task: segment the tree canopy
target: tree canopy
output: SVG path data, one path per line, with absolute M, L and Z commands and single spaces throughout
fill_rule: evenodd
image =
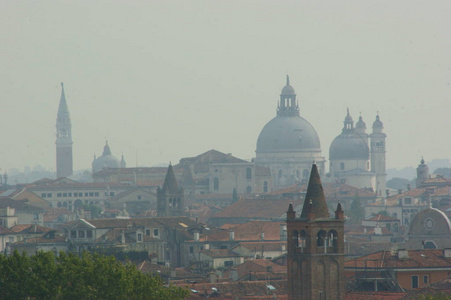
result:
M 173 286 L 165 287 L 160 277 L 141 273 L 132 263 L 123 264 L 111 256 L 103 256 L 99 254 L 92 254 L 85 252 L 80 256 L 61 252 L 59 256 L 55 256 L 52 252 L 40 252 L 32 256 L 16 251 L 8 256 L 0 254 L 0 299 L 127 299 L 176 300 L 185 298 L 188 294 L 187 290 Z

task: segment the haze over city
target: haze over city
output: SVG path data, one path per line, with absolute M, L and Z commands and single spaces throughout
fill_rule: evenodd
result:
M 387 169 L 418 165 L 420 159 L 449 158 L 451 43 L 449 36 L 451 3 L 444 1 L 431 2 L 411 1 L 342 1 L 338 2 L 282 1 L 152 1 L 148 2 L 70 1 L 25 2 L 5 1 L 0 4 L 0 33 L 2 40 L 0 91 L 3 131 L 0 160 L 1 171 L 40 164 L 55 171 L 55 131 L 56 115 L 63 81 L 71 117 L 74 148 L 74 170 L 90 168 L 94 153 L 100 156 L 106 139 L 117 158 L 123 153 L 129 166 L 166 163 L 214 149 L 248 159 L 255 157 L 256 142 L 261 129 L 276 113 L 277 102 L 287 74 L 297 94 L 301 115 L 313 125 L 321 140 L 322 154 L 328 159 L 329 144 L 341 131 L 348 106 L 355 122 L 361 113 L 369 129 L 379 111 L 387 136 Z

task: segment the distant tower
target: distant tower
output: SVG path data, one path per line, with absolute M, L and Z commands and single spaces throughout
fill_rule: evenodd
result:
M 421 186 L 421 184 L 429 178 L 429 169 L 423 158 L 422 158 L 419 165 L 418 164 L 417 171 L 416 186 L 417 188 Z
M 337 300 L 345 299 L 344 249 L 344 213 L 339 202 L 334 218 L 330 217 L 317 167 L 314 163 L 311 172 L 308 187 L 301 215 L 298 219 L 291 203 L 287 212 L 288 255 L 287 259 L 288 277 L 288 295 L 290 300 L 332 299 Z
M 371 171 L 377 174 L 376 183 L 376 190 L 375 192 L 379 195 L 386 196 L 386 158 L 385 160 L 386 152 L 386 134 L 382 132 L 383 128 L 383 124 L 380 120 L 380 118 L 378 114 L 372 126 L 372 133 L 370 134 L 371 152 Z
M 122 157 L 120 163 L 120 167 L 122 168 L 126 168 L 126 162 L 124 158 L 124 156 L 122 153 Z
M 59 105 L 57 117 L 56 128 L 57 132 L 56 145 L 56 160 L 57 178 L 63 177 L 67 177 L 73 174 L 73 159 L 72 148 L 71 125 L 70 116 L 65 96 L 64 87 L 63 83 L 61 83 L 62 90 Z
M 172 165 L 170 164 L 166 175 L 164 183 L 162 188 L 158 187 L 157 190 L 157 213 L 159 217 L 178 216 L 184 216 L 184 193 L 183 188 L 179 188 L 177 183 Z

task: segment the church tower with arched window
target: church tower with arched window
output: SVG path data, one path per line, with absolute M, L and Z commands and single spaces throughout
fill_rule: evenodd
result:
M 307 191 L 301 215 L 297 217 L 291 203 L 287 212 L 288 256 L 287 260 L 288 276 L 288 292 L 290 300 L 308 300 L 312 299 L 335 300 L 345 299 L 344 249 L 344 213 L 339 202 L 334 217 L 330 217 L 317 166 L 315 163 L 312 167 Z
M 73 174 L 72 140 L 71 133 L 71 123 L 70 116 L 65 96 L 64 87 L 63 83 L 61 83 L 62 90 L 59 105 L 57 117 L 56 128 L 56 136 L 57 134 L 56 143 L 56 164 L 57 178 L 63 177 L 67 177 Z

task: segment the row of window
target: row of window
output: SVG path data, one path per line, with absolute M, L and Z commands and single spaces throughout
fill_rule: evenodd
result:
M 93 237 L 93 233 L 92 230 L 72 230 L 70 234 L 71 236 L 71 238 L 91 238 Z M 77 234 L 78 232 L 78 236 Z
M 97 192 L 84 192 L 86 193 L 80 192 L 73 192 L 75 193 L 70 192 L 68 193 L 57 193 L 57 197 L 65 197 L 63 198 L 70 197 L 83 197 L 84 194 L 84 197 L 99 197 L 101 193 Z M 41 197 L 44 198 L 52 198 L 53 194 L 51 193 L 41 193 Z M 105 192 L 105 196 L 113 196 L 116 194 L 113 192 Z

